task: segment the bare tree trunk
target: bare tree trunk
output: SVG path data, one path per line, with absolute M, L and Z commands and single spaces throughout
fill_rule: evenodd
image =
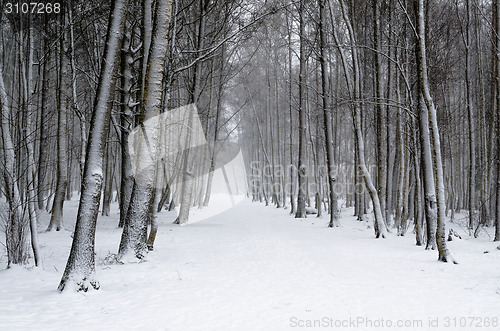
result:
M 37 227 L 38 223 L 38 212 L 36 204 L 37 196 L 37 191 L 35 187 L 35 181 L 36 175 L 34 153 L 34 143 L 33 139 L 34 133 L 32 119 L 34 117 L 36 118 L 34 106 L 34 90 L 33 69 L 34 63 L 33 54 L 35 46 L 34 43 L 34 32 L 33 25 L 30 24 L 29 33 L 29 56 L 27 84 L 25 94 L 25 103 L 27 104 L 26 127 L 26 136 L 25 138 L 28 163 L 27 168 L 27 176 L 28 180 L 27 193 L 28 213 L 30 225 L 31 243 L 34 256 L 34 260 L 35 266 L 38 266 L 40 262 L 40 251 L 38 241 L 38 231 Z
M 9 206 L 5 232 L 6 236 L 6 244 L 8 263 L 8 268 L 12 264 L 25 264 L 28 260 L 28 245 L 27 241 L 28 223 L 22 214 L 22 200 L 18 185 L 16 181 L 16 164 L 17 162 L 11 132 L 9 120 L 10 118 L 11 109 L 7 92 L 4 82 L 3 73 L 3 63 L 0 62 L 0 98 L 1 114 L 0 118 L 1 134 L 1 149 L 3 152 L 3 158 L 5 166 L 3 170 L 6 200 Z M 3 54 L 3 39 L 0 43 L 0 54 Z
M 471 83 L 472 79 L 471 74 L 471 38 L 470 34 L 471 26 L 471 5 L 470 0 L 466 0 L 466 14 L 465 41 L 464 39 L 466 55 L 465 80 L 466 94 L 466 103 L 468 116 L 469 142 L 469 202 L 469 222 L 468 226 L 470 234 L 473 231 L 475 223 L 475 187 L 476 165 L 475 139 L 474 116 L 474 107 L 472 98 Z
M 422 88 L 422 93 L 429 116 L 429 122 L 426 124 L 432 127 L 431 133 L 433 149 L 434 165 L 436 172 L 437 200 L 437 223 L 436 240 L 439 254 L 438 261 L 457 263 L 450 254 L 446 246 L 445 219 L 445 211 L 446 207 L 444 181 L 439 132 L 436 110 L 430 92 L 427 74 L 426 45 L 425 35 L 424 6 L 424 0 L 418 0 L 417 20 L 418 32 L 418 46 L 419 68 L 420 84 Z M 431 162 L 425 158 L 424 162 Z
M 64 40 L 66 38 L 61 38 L 60 45 L 60 83 L 58 103 L 58 116 L 57 139 L 57 181 L 52 208 L 51 219 L 47 231 L 54 229 L 57 231 L 64 229 L 63 220 L 63 208 L 68 182 L 68 169 L 67 132 L 67 119 L 70 82 L 70 69 L 67 55 L 68 47 Z M 65 21 L 63 16 L 62 20 Z
M 483 55 L 481 49 L 482 40 L 481 31 L 481 27 L 482 23 L 480 13 L 479 1 L 474 1 L 474 21 L 475 41 L 477 53 L 477 66 L 476 68 L 478 75 L 480 102 L 479 113 L 479 165 L 478 178 L 480 183 L 479 188 L 478 224 L 487 225 L 489 220 L 489 208 L 487 208 L 487 200 L 489 180 L 488 174 L 489 155 L 487 151 L 486 99 L 485 90 L 485 80 L 483 60 Z M 476 231 L 480 228 L 477 226 Z M 474 236 L 478 236 L 476 232 Z
M 387 229 L 385 224 L 378 194 L 366 165 L 364 151 L 364 139 L 362 130 L 361 97 L 361 85 L 360 68 L 358 55 L 355 35 L 343 1 L 341 1 L 342 16 L 347 27 L 349 35 L 349 39 L 351 51 L 353 67 L 353 72 L 352 87 L 353 91 L 352 96 L 352 103 L 355 133 L 357 144 L 356 154 L 359 164 L 359 168 L 372 201 L 375 219 L 374 221 L 376 232 L 376 238 L 380 237 L 385 238 L 387 235 Z M 347 69 L 344 64 L 344 70 L 347 76 Z
M 125 222 L 118 253 L 118 259 L 124 259 L 129 254 L 133 254 L 138 259 L 144 258 L 146 251 L 147 221 L 153 206 L 157 164 L 150 161 L 152 157 L 148 146 L 149 142 L 158 141 L 160 132 L 142 132 L 138 142 L 138 165 L 135 169 L 144 169 L 137 173 Z M 144 97 L 138 122 L 143 123 L 148 119 L 158 116 L 161 112 L 164 71 L 168 46 L 168 31 L 171 14 L 171 0 L 161 0 L 156 2 L 153 31 L 144 86 Z M 147 141 L 141 137 L 145 135 L 151 136 Z M 156 147 L 152 144 L 151 151 L 156 151 Z
M 491 39 L 492 43 L 491 48 L 490 78 L 489 83 L 490 90 L 489 107 L 489 113 L 496 118 L 494 121 L 489 121 L 489 128 L 487 134 L 487 154 L 491 160 L 498 153 L 495 149 L 496 139 L 497 117 L 493 114 L 496 114 L 497 88 L 498 90 L 496 72 L 497 60 L 497 56 L 499 41 L 498 32 L 500 32 L 500 28 L 497 27 L 497 13 L 498 11 L 497 6 L 499 5 L 497 0 L 494 0 L 491 5 Z M 488 187 L 489 197 L 496 193 L 497 184 L 494 180 L 496 176 L 496 168 L 497 164 L 500 160 L 497 159 L 497 162 L 487 162 L 488 169 L 487 170 L 489 180 Z M 493 220 L 497 219 L 496 214 L 496 209 L 497 203 L 496 199 L 488 199 L 488 205 L 487 207 L 490 211 Z
M 419 88 L 419 99 L 418 103 L 419 117 L 420 149 L 421 153 L 421 160 L 420 165 L 423 178 L 424 198 L 427 240 L 426 249 L 430 249 L 434 250 L 436 247 L 436 236 L 435 238 L 437 220 L 436 201 L 436 194 L 434 174 L 432 166 L 432 152 L 431 148 L 428 113 L 424 103 L 421 90 Z
M 414 165 L 414 178 L 415 182 L 414 197 L 414 220 L 416 232 L 416 246 L 422 246 L 424 238 L 423 229 L 424 225 L 423 223 L 423 219 L 426 214 L 422 206 L 426 201 L 424 198 L 424 203 L 422 203 L 422 186 L 424 186 L 425 191 L 425 185 L 422 185 L 423 182 L 421 178 L 421 171 L 422 167 L 417 153 L 418 146 L 417 133 L 417 124 L 415 119 L 413 119 L 413 132 L 412 137 L 413 145 L 415 146 L 413 155 Z M 435 238 L 432 242 L 435 243 Z
M 393 225 L 393 221 L 394 199 L 393 192 L 397 182 L 394 177 L 394 173 L 396 170 L 397 151 L 393 148 L 392 149 L 393 144 L 392 140 L 395 135 L 393 131 L 393 123 L 391 123 L 392 115 L 390 102 L 394 95 L 394 91 L 398 91 L 399 87 L 395 87 L 394 76 L 396 76 L 399 80 L 399 73 L 393 71 L 395 68 L 393 61 L 387 58 L 387 64 L 386 95 L 387 105 L 385 106 L 386 128 L 386 142 L 385 146 L 386 150 L 385 154 L 387 155 L 386 164 L 387 173 L 386 180 L 386 205 L 384 218 L 387 225 L 389 227 Z M 394 0 L 390 0 L 388 9 L 389 13 L 388 21 L 386 25 L 391 29 L 395 24 L 393 18 L 395 10 Z M 397 58 L 398 47 L 392 45 L 392 40 L 390 37 L 388 41 L 387 53 L 395 59 Z M 398 113 L 401 109 L 397 109 Z M 398 99 L 399 95 L 395 98 Z M 379 31 L 381 29 L 379 25 Z
M 494 241 L 500 241 L 500 47 L 498 47 L 500 44 L 500 5 L 497 0 L 494 0 L 495 16 L 495 25 L 494 23 L 495 30 L 496 50 L 495 59 L 496 63 L 495 67 L 496 81 L 496 111 L 497 133 L 497 171 L 496 194 L 496 205 L 495 222 L 496 228 Z
M 104 166 L 105 164 L 104 179 L 103 197 L 102 208 L 102 216 L 109 216 L 110 212 L 110 208 L 112 197 L 112 185 L 113 169 L 112 171 L 114 160 L 111 143 L 110 144 L 111 138 L 111 130 L 109 133 L 107 145 L 106 149 L 107 149 L 105 157 Z
M 380 24 L 379 1 L 372 1 L 374 26 L 375 72 L 375 86 L 377 125 L 377 168 L 378 172 L 377 177 L 377 192 L 380 202 L 380 207 L 382 210 L 382 214 L 386 222 L 385 216 L 386 212 L 387 192 L 387 151 L 386 144 L 387 140 L 386 123 L 387 120 L 384 113 L 382 105 L 382 98 L 383 94 L 382 87 L 382 78 L 381 57 Z
M 121 173 L 120 196 L 119 209 L 120 207 L 120 216 L 119 227 L 123 227 L 125 222 L 126 212 L 127 214 L 134 183 L 134 179 L 128 141 L 130 131 L 134 124 L 133 107 L 134 101 L 132 97 L 133 75 L 132 70 L 134 61 L 131 48 L 131 31 L 126 29 L 124 37 L 121 55 L 121 106 L 120 104 L 121 112 L 120 116 L 121 128 Z
M 217 95 L 216 110 L 214 128 L 214 141 L 210 157 L 210 167 L 209 169 L 207 183 L 203 206 L 208 206 L 210 199 L 211 195 L 212 185 L 215 168 L 215 163 L 218 150 L 218 144 L 220 127 L 220 120 L 222 109 L 222 100 L 224 84 L 223 78 L 224 70 L 224 61 L 225 49 L 224 44 L 221 48 L 221 51 L 219 67 L 219 80 L 217 89 Z
M 178 217 L 174 223 L 178 224 L 182 224 L 188 221 L 189 217 L 189 213 L 192 201 L 193 190 L 195 177 L 195 163 L 194 156 L 189 148 L 184 151 L 184 162 L 183 166 L 185 169 L 183 175 L 181 195 L 181 203 Z M 200 13 L 197 38 L 196 47 L 200 52 L 204 47 L 206 15 L 207 8 L 209 4 L 209 0 L 199 0 L 200 4 Z M 190 94 L 190 103 L 197 104 L 200 93 L 201 71 L 202 61 L 198 61 L 194 67 L 193 79 Z M 189 146 L 190 142 L 186 145 Z
M 293 142 L 294 129 L 293 124 L 293 119 L 292 88 L 293 87 L 292 80 L 293 73 L 292 70 L 292 28 L 293 18 L 291 23 L 288 21 L 289 19 L 287 15 L 288 48 L 288 80 L 289 78 L 288 87 L 289 111 L 289 142 L 290 164 L 290 183 L 289 187 L 290 209 L 290 214 L 294 214 L 296 211 L 294 192 L 295 177 L 294 173 L 294 155 L 293 151 L 294 147 Z
M 395 223 L 398 229 L 397 233 L 402 236 L 405 234 L 407 227 L 406 220 L 408 219 L 408 215 L 403 215 L 403 210 L 404 200 L 407 200 L 406 192 L 405 188 L 408 184 L 407 169 L 405 168 L 406 158 L 403 127 L 403 113 L 402 109 L 398 108 L 397 113 L 396 140 L 396 149 L 398 154 L 399 166 L 399 171 L 397 189 L 397 197 Z M 400 93 L 399 76 L 397 73 L 395 86 L 396 90 L 396 102 L 400 105 Z M 395 54 L 398 54 L 397 50 Z
M 420 170 L 422 178 L 423 188 L 423 192 L 424 212 L 427 238 L 426 243 L 426 250 L 432 249 L 436 249 L 436 240 L 437 208 L 435 181 L 433 166 L 432 155 L 431 141 L 429 125 L 429 115 L 423 97 L 421 79 L 418 78 L 417 90 L 416 97 L 418 98 L 417 104 L 420 146 Z M 420 78 L 420 63 L 421 59 L 418 55 L 420 51 L 418 38 L 420 36 L 416 36 L 417 40 L 415 44 L 415 51 L 417 56 L 418 67 L 415 75 Z M 418 3 L 414 2 L 416 13 L 418 10 Z M 417 185 L 421 184 L 417 180 Z M 424 34 L 423 30 L 420 34 Z
M 329 187 L 329 204 L 330 216 L 329 227 L 339 226 L 339 220 L 338 199 L 336 190 L 337 178 L 337 174 L 334 156 L 334 149 L 332 121 L 332 109 L 330 103 L 330 97 L 328 93 L 329 89 L 328 78 L 328 73 L 326 60 L 327 56 L 326 45 L 326 15 L 325 0 L 319 0 L 320 19 L 319 23 L 320 37 L 320 57 L 319 59 L 321 67 L 321 88 L 323 107 L 323 124 L 324 130 L 327 165 L 328 174 L 327 175 Z
M 80 169 L 80 177 L 83 178 L 83 174 L 85 163 L 85 157 L 87 141 L 86 116 L 85 112 L 81 110 L 78 104 L 77 93 L 76 64 L 75 49 L 74 26 L 75 22 L 74 22 L 72 6 L 72 0 L 68 0 L 68 10 L 70 29 L 70 59 L 72 75 L 72 101 L 73 109 L 75 110 L 80 122 L 80 138 L 81 142 L 80 153 L 80 159 L 79 163 Z
M 307 168 L 306 161 L 307 139 L 306 137 L 307 133 L 306 110 L 305 100 L 304 96 L 305 88 L 305 34 L 304 11 L 304 5 L 301 0 L 298 5 L 299 7 L 299 40 L 300 45 L 299 62 L 299 112 L 299 134 L 298 167 L 298 184 L 297 207 L 295 218 L 306 218 L 307 179 Z
M 43 61 L 42 70 L 41 86 L 40 123 L 40 137 L 38 161 L 37 193 L 38 199 L 38 208 L 43 211 L 44 207 L 45 195 L 47 191 L 47 183 L 48 179 L 47 170 L 48 172 L 47 164 L 48 160 L 47 145 L 48 137 L 47 130 L 48 132 L 47 118 L 49 74 L 48 72 L 50 53 L 47 38 L 44 38 L 44 51 L 47 55 L 47 59 Z
M 95 278 L 95 262 L 94 251 L 95 233 L 103 180 L 103 157 L 105 142 L 109 128 L 109 124 L 119 62 L 120 51 L 128 0 L 117 0 L 112 3 L 109 22 L 98 87 L 93 110 L 82 185 L 82 190 L 71 251 L 62 279 L 58 287 L 59 291 L 63 291 L 69 283 L 74 283 L 77 290 L 87 291 L 90 285 L 95 289 L 99 289 L 99 284 Z

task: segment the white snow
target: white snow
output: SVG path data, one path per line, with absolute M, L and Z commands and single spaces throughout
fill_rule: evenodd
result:
M 484 231 L 479 239 L 469 238 L 459 226 L 455 228 L 464 239 L 449 242 L 449 248 L 460 261 L 458 265 L 437 262 L 437 252 L 415 247 L 413 234 L 409 231 L 406 237 L 391 235 L 386 239 L 374 239 L 373 229 L 351 216 L 352 209 L 344 210 L 340 228 L 327 228 L 328 217 L 317 219 L 314 215 L 300 221 L 288 215 L 288 210 L 278 209 L 244 199 L 234 207 L 216 215 L 184 226 L 172 225 L 176 213 L 162 211 L 158 217 L 160 224 L 154 251 L 150 253 L 146 263 L 120 265 L 108 263 L 118 247 L 121 229 L 116 228 L 118 221 L 118 206 L 113 204 L 111 217 L 99 217 L 96 244 L 97 277 L 101 290 L 84 293 L 66 291 L 61 294 L 56 291 L 71 246 L 71 232 L 41 232 L 39 238 L 42 249 L 43 268 L 16 267 L 0 271 L 0 330 L 13 330 L 268 330 L 313 329 L 299 326 L 321 325 L 327 329 L 350 330 L 443 330 L 446 318 L 483 318 L 500 318 L 500 251 Z M 73 229 L 78 201 L 65 202 L 65 224 L 68 229 Z M 400 320 L 416 325 L 405 328 L 380 328 L 381 319 L 395 323 Z M 0 250 L 0 266 L 6 267 L 5 250 Z M 43 214 L 40 230 L 45 229 L 50 215 Z M 429 319 L 439 318 L 439 327 L 429 327 Z M 355 329 L 349 320 L 366 321 Z M 474 327 L 452 327 L 448 330 L 474 330 Z M 480 330 L 499 330 L 490 326 Z M 371 321 L 372 327 L 365 325 Z

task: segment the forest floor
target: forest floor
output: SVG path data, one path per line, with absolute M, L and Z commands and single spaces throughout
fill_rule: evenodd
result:
M 477 239 L 468 237 L 460 225 L 466 219 L 450 224 L 464 238 L 447 243 L 460 264 L 455 265 L 437 262 L 437 251 L 428 251 L 416 246 L 411 227 L 405 238 L 392 234 L 386 239 L 375 239 L 372 227 L 351 217 L 352 209 L 344 210 L 340 228 L 327 228 L 327 217 L 318 219 L 314 215 L 300 221 L 289 215 L 288 210 L 278 209 L 244 199 L 232 209 L 184 226 L 173 225 L 174 213 L 162 212 L 154 251 L 150 253 L 145 263 L 120 265 L 109 263 L 119 244 L 121 229 L 117 229 L 118 217 L 117 205 L 113 205 L 111 217 L 99 217 L 96 244 L 97 277 L 101 286 L 101 290 L 84 293 L 66 291 L 61 294 L 56 289 L 67 260 L 78 202 L 74 200 L 65 203 L 66 232 L 40 232 L 43 264 L 40 268 L 16 267 L 0 271 L 0 330 L 269 330 L 310 329 L 314 326 L 318 328 L 346 330 L 444 330 L 499 330 L 500 316 L 500 251 L 485 229 Z M 39 231 L 45 230 L 50 215 L 43 214 Z M 7 265 L 3 247 L 0 251 L 0 265 L 2 269 Z

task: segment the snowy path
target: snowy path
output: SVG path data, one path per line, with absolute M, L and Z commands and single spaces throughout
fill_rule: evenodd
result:
M 483 240 L 463 240 L 450 243 L 450 248 L 460 260 L 459 266 L 436 262 L 436 254 L 415 246 L 412 233 L 407 237 L 390 236 L 387 240 L 375 240 L 372 231 L 345 212 L 340 229 L 326 229 L 326 220 L 313 217 L 301 221 L 288 216 L 286 211 L 245 200 L 234 208 L 208 219 L 181 227 L 170 224 L 170 219 L 165 219 L 160 228 L 155 249 L 147 263 L 123 265 L 98 265 L 97 272 L 102 290 L 83 294 L 67 293 L 59 294 L 55 290 L 65 264 L 71 240 L 70 233 L 41 233 L 41 241 L 44 246 L 44 268 L 39 270 L 14 269 L 0 271 L 0 330 L 27 330 L 35 328 L 45 330 L 129 329 L 160 330 L 295 330 L 297 323 L 326 318 L 335 321 L 363 318 L 373 320 L 422 320 L 422 327 L 397 328 L 403 330 L 440 330 L 428 327 L 429 318 L 439 317 L 442 324 L 445 317 L 500 317 L 500 252 L 494 243 Z M 101 261 L 110 252 L 116 252 L 121 230 L 115 228 L 117 217 L 115 213 L 111 218 L 100 218 L 97 236 L 97 259 Z M 360 324 L 357 330 L 372 329 Z M 352 325 L 337 329 L 352 330 Z

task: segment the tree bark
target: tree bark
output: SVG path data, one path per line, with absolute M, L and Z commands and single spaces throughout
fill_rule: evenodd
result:
M 47 189 L 47 182 L 49 177 L 47 173 L 48 169 L 47 167 L 48 157 L 47 149 L 48 133 L 47 116 L 49 80 L 50 75 L 48 71 L 49 61 L 47 58 L 43 63 L 42 68 L 41 88 L 40 121 L 40 137 L 38 161 L 37 193 L 38 199 L 38 209 L 43 210 L 44 208 L 45 196 Z M 48 44 L 48 39 L 44 37 L 44 51 L 47 55 L 48 59 L 50 54 Z
M 67 53 L 69 47 L 64 40 L 66 38 L 61 38 L 60 45 L 60 83 L 58 103 L 58 115 L 57 138 L 57 180 L 56 189 L 52 206 L 51 220 L 46 231 L 56 230 L 57 231 L 64 229 L 63 220 L 63 208 L 68 182 L 68 172 L 67 129 L 67 122 L 68 104 L 70 84 L 70 78 L 69 65 Z M 62 21 L 65 21 L 63 17 Z
M 34 32 L 33 25 L 30 23 L 29 32 L 29 42 L 28 71 L 27 84 L 25 94 L 25 104 L 27 104 L 26 125 L 26 134 L 25 138 L 28 163 L 27 168 L 27 177 L 28 181 L 27 192 L 28 214 L 30 225 L 31 244 L 33 252 L 35 266 L 38 266 L 40 262 L 40 251 L 38 241 L 38 212 L 36 204 L 37 196 L 37 191 L 35 187 L 35 181 L 36 177 L 34 153 L 34 143 L 33 138 L 34 134 L 32 118 L 36 118 L 34 100 L 34 81 L 33 77 L 34 55 L 33 53 L 35 48 L 34 40 Z
M 495 13 L 495 25 L 494 23 L 495 31 L 496 49 L 495 58 L 496 66 L 495 64 L 496 92 L 496 111 L 497 133 L 497 171 L 496 194 L 496 202 L 495 225 L 496 225 L 494 241 L 500 241 L 500 128 L 500 61 L 500 47 L 498 47 L 500 44 L 500 5 L 497 0 L 494 0 L 493 3 L 496 10 Z
M 22 200 L 18 185 L 16 181 L 16 164 L 17 162 L 13 144 L 9 120 L 11 111 L 9 100 L 3 77 L 3 63 L 0 61 L 0 97 L 1 115 L 0 119 L 1 133 L 0 140 L 3 153 L 3 158 L 5 166 L 3 170 L 5 193 L 9 208 L 8 211 L 8 217 L 5 231 L 6 235 L 6 244 L 8 263 L 8 268 L 13 264 L 25 264 L 28 260 L 27 236 L 28 230 L 28 224 L 22 214 Z M 3 54 L 3 39 L 0 45 L 0 54 Z
M 95 261 L 94 250 L 96 225 L 103 181 L 103 155 L 105 148 L 105 142 L 109 128 L 109 124 L 115 89 L 117 74 L 126 13 L 129 0 L 117 0 L 112 3 L 105 46 L 96 98 L 94 102 L 84 173 L 82 184 L 82 189 L 72 246 L 65 270 L 58 288 L 59 291 L 63 291 L 69 283 L 74 283 L 77 290 L 87 291 L 90 285 L 95 289 L 99 289 L 99 284 L 95 277 Z
M 136 259 L 144 259 L 146 252 L 147 221 L 153 207 L 155 183 L 156 179 L 156 158 L 148 153 L 152 151 L 156 152 L 156 145 L 159 140 L 161 132 L 145 132 L 142 126 L 140 136 L 137 141 L 138 147 L 137 169 L 141 169 L 140 173 L 136 173 L 135 181 L 120 243 L 118 255 L 118 260 L 125 260 L 127 255 L 134 255 Z M 159 115 L 161 111 L 163 88 L 164 68 L 167 56 L 169 23 L 171 16 L 171 0 L 161 0 L 156 2 L 153 31 L 144 85 L 144 95 L 139 116 L 139 123 L 143 123 L 147 120 Z M 149 136 L 148 141 L 142 138 L 145 135 Z
M 433 149 L 434 165 L 436 173 L 437 199 L 437 225 L 436 238 L 439 256 L 438 260 L 444 262 L 456 262 L 448 251 L 446 244 L 445 219 L 445 212 L 446 206 L 444 181 L 442 159 L 441 155 L 440 138 L 435 105 L 431 96 L 427 74 L 426 43 L 425 35 L 424 6 L 424 0 L 418 0 L 417 20 L 418 32 L 418 46 L 419 68 L 420 84 L 422 88 L 422 93 L 429 116 L 429 121 L 427 125 L 431 126 L 431 133 Z M 423 160 L 426 162 L 431 160 Z
M 338 199 L 336 190 L 337 178 L 337 174 L 334 156 L 334 149 L 332 121 L 332 109 L 330 103 L 330 99 L 328 85 L 328 73 L 326 60 L 327 56 L 326 45 L 327 41 L 326 32 L 326 4 L 325 0 L 319 0 L 320 20 L 319 19 L 320 41 L 320 59 L 319 57 L 321 68 L 321 86 L 323 113 L 323 126 L 325 138 L 325 142 L 327 165 L 328 174 L 327 175 L 329 186 L 329 204 L 330 216 L 329 227 L 339 226 L 339 220 Z
M 373 209 L 375 218 L 374 223 L 374 227 L 376 230 L 376 237 L 386 238 L 387 234 L 387 229 L 383 217 L 383 215 L 377 190 L 373 183 L 365 161 L 364 140 L 362 129 L 361 88 L 361 81 L 359 60 L 358 55 L 355 35 L 343 1 L 340 1 L 342 14 L 348 30 L 353 65 L 352 94 L 352 104 L 354 123 L 354 127 L 357 145 L 356 154 L 359 165 L 359 169 L 364 180 L 373 204 Z M 344 64 L 344 70 L 347 74 L 346 66 Z
M 382 98 L 383 94 L 382 87 L 382 76 L 380 25 L 379 1 L 372 1 L 374 32 L 374 46 L 375 52 L 374 56 L 375 70 L 375 102 L 377 121 L 377 132 L 376 136 L 377 142 L 377 193 L 379 198 L 383 216 L 385 221 L 386 208 L 387 196 L 387 150 L 386 145 L 387 139 L 386 124 L 387 120 L 384 113 L 382 105 Z
M 129 133 L 134 124 L 134 115 L 132 104 L 134 104 L 132 97 L 133 75 L 132 71 L 134 59 L 131 53 L 131 32 L 126 29 L 123 41 L 121 56 L 121 106 L 120 104 L 121 112 L 120 116 L 121 128 L 121 173 L 120 196 L 120 204 L 119 202 L 120 216 L 119 227 L 124 227 L 126 215 L 129 205 L 134 183 L 134 177 L 129 150 L 129 142 L 128 144 Z
M 305 34 L 304 11 L 304 4 L 301 0 L 298 5 L 299 7 L 299 41 L 300 45 L 299 58 L 299 79 L 298 83 L 299 87 L 299 139 L 298 162 L 298 183 L 297 208 L 295 218 L 306 218 L 306 212 L 307 172 L 306 156 L 307 144 L 307 132 L 306 109 L 304 91 L 305 93 Z
M 472 97 L 471 84 L 472 82 L 471 69 L 471 39 L 470 35 L 471 25 L 471 5 L 470 0 L 466 0 L 466 13 L 465 42 L 466 59 L 465 76 L 466 98 L 466 103 L 468 116 L 469 144 L 469 200 L 469 225 L 468 223 L 469 232 L 473 231 L 475 223 L 475 187 L 476 165 L 475 131 L 474 118 L 474 107 Z
M 224 70 L 224 63 L 225 47 L 224 44 L 221 48 L 220 62 L 219 67 L 219 80 L 217 90 L 217 95 L 216 110 L 214 128 L 214 141 L 210 157 L 210 166 L 208 174 L 206 190 L 204 199 L 203 206 L 208 206 L 210 199 L 211 195 L 212 185 L 215 168 L 215 162 L 218 150 L 219 131 L 220 131 L 219 125 L 222 109 L 222 100 L 224 84 L 223 78 Z

